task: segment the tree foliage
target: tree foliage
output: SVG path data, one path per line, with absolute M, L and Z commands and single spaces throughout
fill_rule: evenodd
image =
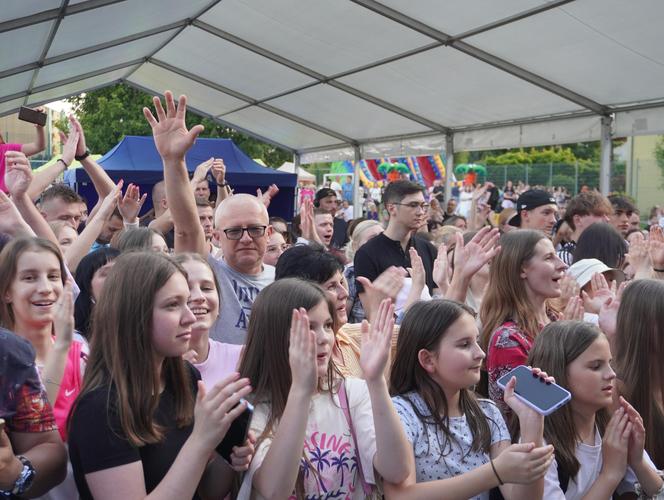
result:
M 146 93 L 123 84 L 119 84 L 67 99 L 72 104 L 85 131 L 88 148 L 95 153 L 105 153 L 118 143 L 126 135 L 151 135 L 151 128 L 143 116 L 142 107 L 152 108 L 152 96 Z M 188 128 L 201 123 L 205 128 L 200 137 L 232 139 L 250 158 L 260 158 L 266 165 L 277 167 L 293 158 L 290 153 L 274 146 L 255 139 L 205 117 L 200 116 L 191 111 L 186 114 Z M 65 123 L 57 123 L 56 126 L 63 127 Z
M 662 179 L 661 186 L 664 190 L 664 136 L 659 138 L 656 144 L 654 153 L 657 164 L 660 169 L 662 173 Z

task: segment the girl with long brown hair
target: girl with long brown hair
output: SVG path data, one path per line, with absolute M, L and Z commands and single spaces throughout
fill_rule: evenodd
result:
M 374 470 L 386 480 L 398 483 L 405 479 L 411 459 L 408 444 L 390 399 L 383 373 L 388 359 L 393 326 L 393 307 L 388 300 L 383 301 L 371 327 L 364 323 L 360 363 L 365 379 L 344 378 L 336 367 L 331 355 L 334 342 L 335 305 L 317 285 L 295 278 L 283 278 L 264 288 L 254 302 L 248 330 L 248 340 L 239 373 L 253 381 L 255 410 L 251 426 L 258 437 L 255 456 L 244 479 L 238 498 L 313 498 L 326 497 L 359 499 L 372 492 L 375 483 Z
M 48 397 L 52 404 L 61 437 L 66 440 L 66 419 L 72 405 L 81 388 L 88 348 L 84 339 L 79 335 L 74 335 L 74 313 L 72 286 L 68 281 L 63 257 L 58 247 L 51 241 L 39 238 L 17 238 L 8 243 L 0 254 L 0 320 L 3 326 L 29 341 L 35 349 L 37 366 L 40 372 Z
M 391 371 L 390 388 L 395 406 L 406 432 L 415 461 L 415 467 L 407 481 L 398 486 L 386 484 L 386 492 L 396 498 L 456 498 L 489 499 L 489 490 L 499 486 L 504 498 L 542 499 L 543 477 L 553 457 L 552 446 L 541 447 L 543 417 L 514 397 L 515 379 L 508 384 L 505 399 L 519 417 L 523 430 L 522 444 L 511 445 L 510 434 L 499 410 L 491 401 L 477 398 L 469 388 L 478 382 L 484 353 L 478 344 L 478 332 L 473 311 L 465 305 L 447 299 L 415 303 L 404 316 L 397 345 L 397 354 Z M 535 371 L 540 376 L 546 379 L 546 374 Z
M 493 260 L 490 267 L 489 285 L 482 302 L 480 316 L 482 326 L 481 345 L 487 354 L 486 367 L 488 374 L 488 395 L 507 417 L 511 411 L 502 399 L 502 390 L 495 384 L 498 379 L 517 366 L 525 364 L 534 339 L 544 326 L 557 318 L 557 312 L 549 306 L 548 300 L 561 295 L 560 282 L 567 267 L 558 257 L 550 240 L 544 233 L 532 230 L 520 230 L 504 234 L 500 239 L 501 251 Z M 572 306 L 580 307 L 580 297 L 570 300 Z
M 131 252 L 118 258 L 106 281 L 93 313 L 92 349 L 83 387 L 69 420 L 70 458 L 81 499 L 113 499 L 162 498 L 175 499 L 198 498 L 198 494 L 220 498 L 228 492 L 233 478 L 233 470 L 213 453 L 232 422 L 247 406 L 239 400 L 250 392 L 249 381 L 234 373 L 207 391 L 195 369 L 181 358 L 189 346 L 192 326 L 197 319 L 187 305 L 190 293 L 185 270 L 166 256 L 155 252 Z
M 615 334 L 612 343 L 615 359 L 615 367 L 619 381 L 618 386 L 619 391 L 635 408 L 642 416 L 646 432 L 646 449 L 659 469 L 664 468 L 664 381 L 664 327 L 662 321 L 664 317 L 664 282 L 657 280 L 637 280 L 627 286 L 622 294 L 618 311 Z
M 642 498 L 660 498 L 664 491 L 664 484 L 644 449 L 647 433 L 639 413 L 621 397 L 617 410 L 611 411 L 616 375 L 611 366 L 612 359 L 608 340 L 598 328 L 581 321 L 558 321 L 545 327 L 535 340 L 527 362 L 545 370 L 556 379 L 556 383 L 570 391 L 572 398 L 570 402 L 545 418 L 544 439 L 555 448 L 555 460 L 545 475 L 544 498 L 558 500 L 604 499 L 611 498 L 613 494 L 640 493 Z

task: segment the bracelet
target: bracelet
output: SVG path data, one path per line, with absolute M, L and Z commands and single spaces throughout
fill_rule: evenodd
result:
M 86 149 L 86 151 L 81 155 L 75 155 L 75 160 L 80 162 L 81 161 L 85 159 L 90 155 L 90 151 Z
M 62 162 L 62 163 L 65 167 L 66 170 L 69 167 L 65 161 L 61 158 L 59 158 L 56 162 L 56 163 L 58 162 Z
M 494 464 L 493 459 L 490 458 L 490 463 L 493 471 L 497 479 L 498 479 L 499 485 L 504 485 L 504 483 L 498 474 Z
M 220 187 L 224 187 L 228 186 L 228 183 L 224 181 L 223 183 L 216 183 L 216 185 Z
M 653 267 L 653 271 L 655 272 L 664 273 L 664 269 L 654 269 Z

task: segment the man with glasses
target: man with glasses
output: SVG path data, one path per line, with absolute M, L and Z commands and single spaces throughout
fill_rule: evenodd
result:
M 274 267 L 263 263 L 268 241 L 272 232 L 267 211 L 260 199 L 248 194 L 237 194 L 221 202 L 215 216 L 215 238 L 219 241 L 224 260 L 217 260 L 209 255 L 208 260 L 212 266 L 219 282 L 221 303 L 219 317 L 210 331 L 210 337 L 223 342 L 237 344 L 246 344 L 246 334 L 252 305 L 259 292 L 274 280 Z
M 433 279 L 433 266 L 437 252 L 435 247 L 429 242 L 414 235 L 427 221 L 429 204 L 425 202 L 423 188 L 419 185 L 406 180 L 391 182 L 386 188 L 383 195 L 383 203 L 389 214 L 389 222 L 384 232 L 376 236 L 360 247 L 355 256 L 354 261 L 356 277 L 363 276 L 372 281 L 392 265 L 406 269 L 411 267 L 409 252 L 413 247 L 422 259 L 426 276 L 426 284 L 429 292 L 433 293 L 436 286 Z M 365 295 L 361 284 L 356 282 L 361 302 L 365 303 Z

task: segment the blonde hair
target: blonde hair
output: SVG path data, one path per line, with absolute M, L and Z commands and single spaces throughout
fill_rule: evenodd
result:
M 374 220 L 365 220 L 356 225 L 353 231 L 350 236 L 350 240 L 345 249 L 345 253 L 347 258 L 349 262 L 353 261 L 355 253 L 359 248 L 359 243 L 361 239 L 363 233 L 370 228 L 376 226 L 383 226 L 378 221 Z

